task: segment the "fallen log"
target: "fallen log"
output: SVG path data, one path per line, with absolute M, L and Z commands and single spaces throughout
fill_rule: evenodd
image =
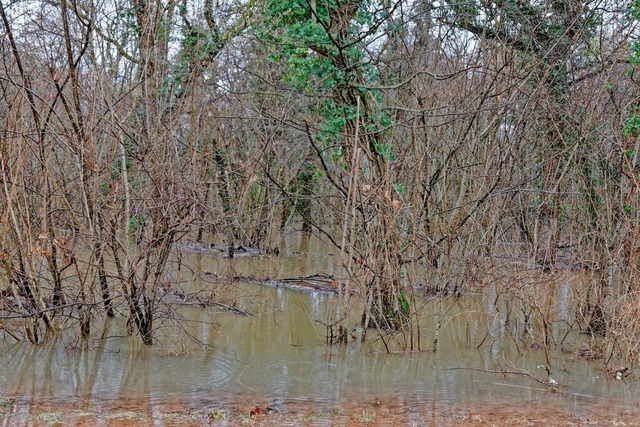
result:
M 231 282 L 237 282 L 253 284 L 270 287 L 288 289 L 299 292 L 318 292 L 332 294 L 338 293 L 341 287 L 345 285 L 340 283 L 331 275 L 317 274 L 303 276 L 277 279 L 271 278 L 259 278 L 251 276 L 221 276 L 214 273 L 203 273 L 207 276 L 220 280 Z M 352 290 L 351 293 L 356 294 L 356 290 Z

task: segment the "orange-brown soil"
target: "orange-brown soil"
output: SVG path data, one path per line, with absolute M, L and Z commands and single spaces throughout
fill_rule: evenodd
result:
M 60 406 L 29 404 L 9 400 L 2 406 L 0 419 L 5 426 L 50 426 L 54 425 L 73 426 L 212 426 L 640 426 L 640 408 L 619 408 L 608 405 L 582 410 L 570 407 L 551 410 L 548 406 L 503 404 L 468 407 L 455 407 L 433 404 L 410 405 L 375 401 L 350 404 L 338 407 L 315 407 L 312 402 L 292 402 L 272 407 L 262 402 L 242 402 L 221 407 L 204 403 L 201 408 L 186 408 L 176 404 L 158 404 L 154 405 L 131 402 L 106 409 L 104 403 L 95 406 L 91 404 Z

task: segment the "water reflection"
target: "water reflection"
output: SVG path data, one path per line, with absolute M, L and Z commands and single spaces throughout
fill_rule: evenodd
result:
M 379 398 L 392 399 L 418 406 L 433 405 L 446 408 L 458 405 L 487 405 L 502 401 L 548 406 L 571 405 L 578 411 L 587 411 L 593 405 L 634 406 L 640 393 L 634 381 L 616 381 L 604 376 L 599 366 L 562 352 L 559 346 L 531 351 L 515 344 L 524 338 L 514 335 L 520 314 L 502 300 L 498 286 L 489 287 L 488 293 L 433 299 L 426 307 L 420 326 L 423 351 L 411 353 L 399 351 L 388 354 L 373 331 L 365 344 L 353 339 L 349 344 L 330 347 L 325 344 L 325 324 L 335 307 L 336 297 L 319 293 L 310 294 L 235 282 L 216 282 L 203 272 L 227 276 L 288 277 L 331 272 L 332 258 L 321 244 L 299 240 L 288 244 L 288 252 L 278 258 L 223 260 L 214 256 L 194 255 L 174 276 L 186 292 L 215 288 L 217 299 L 247 309 L 253 316 L 244 317 L 225 312 L 191 307 L 180 308 L 179 313 L 190 321 L 181 328 L 165 328 L 160 333 L 159 345 L 151 349 L 142 347 L 136 338 L 122 337 L 125 325 L 116 321 L 108 325 L 86 346 L 71 337 L 37 347 L 20 344 L 3 347 L 0 351 L 0 391 L 7 397 L 16 396 L 23 401 L 52 402 L 89 402 L 109 408 L 119 402 L 142 398 L 150 412 L 166 402 L 179 401 L 197 407 L 203 401 L 223 404 L 243 400 L 312 401 L 321 406 Z M 551 331 L 553 343 L 571 344 L 563 338 L 572 319 L 570 282 L 561 280 L 545 298 L 538 298 L 540 308 L 556 315 Z M 535 368 L 542 364 L 549 364 L 560 393 L 550 393 L 546 386 L 519 372 L 545 379 L 544 373 Z M 442 322 L 436 351 L 432 351 L 436 321 Z M 352 326 L 358 326 L 359 310 L 353 310 Z M 189 334 L 206 345 L 202 347 L 184 335 Z M 578 345 L 581 336 L 573 333 L 571 340 Z

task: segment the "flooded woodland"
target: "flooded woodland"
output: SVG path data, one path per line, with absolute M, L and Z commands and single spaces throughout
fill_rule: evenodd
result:
M 63 313 L 57 336 L 35 345 L 5 337 L 1 351 L 0 384 L 4 424 L 197 425 L 470 425 L 497 424 L 578 425 L 617 422 L 631 425 L 637 420 L 639 388 L 633 364 L 614 345 L 585 332 L 582 292 L 598 274 L 587 271 L 562 271 L 555 274 L 508 265 L 483 273 L 484 280 L 465 279 L 456 289 L 424 270 L 413 273 L 422 280 L 413 283 L 418 314 L 408 330 L 371 329 L 363 342 L 360 294 L 353 294 L 343 323 L 348 333 L 344 340 L 330 327 L 339 303 L 338 279 L 341 266 L 335 248 L 318 238 L 295 234 L 282 239 L 279 255 L 239 255 L 232 259 L 209 245 L 174 245 L 156 311 L 158 324 L 153 347 L 145 346 L 128 328 L 126 316 L 95 318 L 90 335 L 82 337 L 72 326 L 73 312 Z M 120 312 L 125 297 L 117 292 L 113 297 L 114 308 Z M 3 325 L 9 332 L 14 324 L 7 318 Z
M 638 2 L 623 0 L 458 1 L 298 0 L 156 0 L 65 1 L 0 0 L 0 417 L 4 425 L 536 425 L 637 424 L 640 371 L 640 111 Z

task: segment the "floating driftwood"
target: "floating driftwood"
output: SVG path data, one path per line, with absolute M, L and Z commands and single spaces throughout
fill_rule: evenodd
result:
M 200 254 L 218 254 L 224 257 L 229 257 L 228 248 L 214 245 L 216 244 L 190 240 L 188 239 L 174 244 L 175 248 L 182 252 Z M 246 245 L 239 245 L 234 247 L 233 257 L 235 258 L 254 257 L 268 255 L 278 255 L 279 253 L 278 248 L 265 251 Z
M 333 294 L 339 292 L 339 287 L 344 285 L 338 283 L 332 275 L 318 274 L 288 278 L 282 278 L 278 279 L 270 278 L 259 278 L 251 276 L 220 276 L 213 273 L 205 273 L 207 276 L 215 278 L 218 280 L 247 283 L 260 285 L 270 287 L 290 289 L 299 292 L 317 292 Z

